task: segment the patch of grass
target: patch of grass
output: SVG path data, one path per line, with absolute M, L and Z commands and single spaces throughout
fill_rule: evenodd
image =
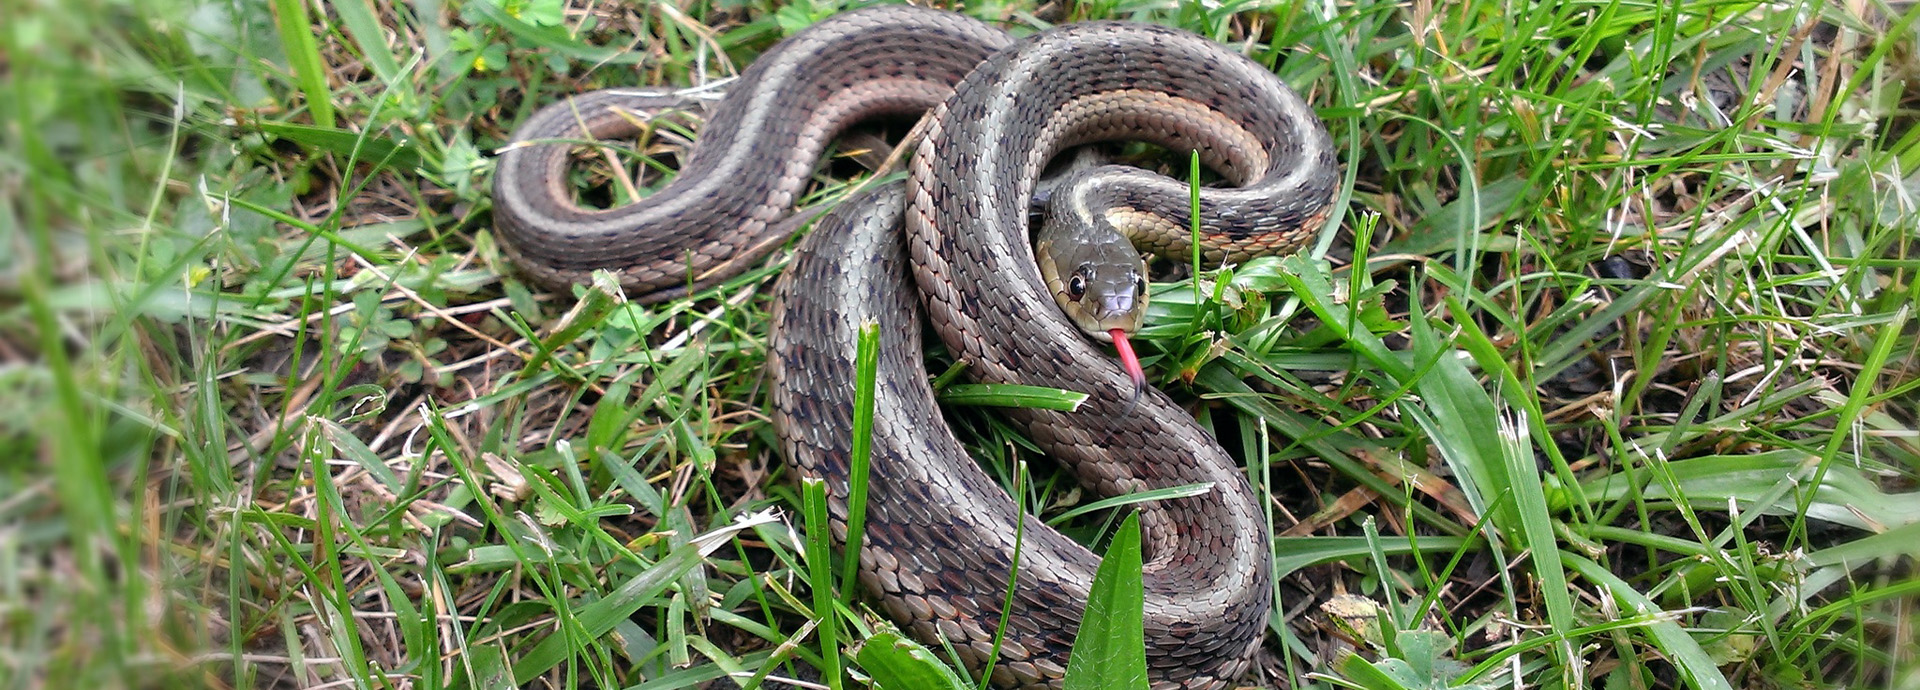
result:
M 731 75 L 778 38 L 839 9 L 835 4 L 628 4 L 519 0 L 220 3 L 27 0 L 0 16 L 0 686 L 732 687 L 829 667 L 822 631 L 856 642 L 876 633 L 859 597 L 813 597 L 839 575 L 808 563 L 800 496 L 763 413 L 767 287 L 781 259 L 688 300 L 643 308 L 600 288 L 545 294 L 509 273 L 489 228 L 489 153 L 532 108 L 588 87 L 706 83 Z M 1293 687 L 1920 687 L 1915 638 L 1920 399 L 1916 242 L 1915 11 L 1877 4 L 1536 2 L 1199 4 L 1111 1 L 1069 6 L 994 1 L 967 8 L 1019 30 L 1068 19 L 1117 18 L 1181 26 L 1237 46 L 1302 90 L 1331 126 L 1347 169 L 1339 225 L 1302 258 L 1262 260 L 1159 288 L 1141 346 L 1162 379 L 1241 458 L 1272 513 L 1279 580 L 1271 633 L 1252 683 Z M 1007 484 L 1027 446 L 988 412 L 954 413 Z M 1096 500 L 1041 472 L 1023 498 L 1055 516 Z M 1116 518 L 1107 510 L 1070 528 L 1096 542 Z M 580 188 L 604 185 L 605 167 L 575 171 Z M 824 176 L 809 201 L 830 196 L 846 181 Z M 661 174 L 632 164 L 643 189 Z

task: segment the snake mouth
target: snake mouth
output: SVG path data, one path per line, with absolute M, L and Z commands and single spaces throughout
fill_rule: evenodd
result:
M 1089 293 L 1083 300 L 1075 301 L 1056 294 L 1056 300 L 1071 322 L 1091 339 L 1101 342 L 1115 342 L 1115 333 L 1128 334 L 1137 331 L 1143 322 L 1146 303 L 1144 294 L 1137 295 L 1130 291 L 1117 291 L 1095 296 Z
M 1138 313 L 1123 313 L 1111 315 L 1102 315 L 1091 313 L 1083 309 L 1064 310 L 1070 322 L 1090 339 L 1099 342 L 1113 342 L 1115 333 L 1127 334 L 1135 331 L 1140 327 L 1142 319 Z

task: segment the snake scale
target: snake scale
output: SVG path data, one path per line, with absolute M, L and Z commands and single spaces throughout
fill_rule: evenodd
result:
M 1155 389 L 1138 398 L 1130 377 L 1061 312 L 1038 270 L 1026 223 L 1036 179 L 1051 157 L 1067 147 L 1095 141 L 1140 140 L 1194 152 L 1235 186 L 1202 190 L 1203 247 L 1214 262 L 1295 249 L 1323 225 L 1338 185 L 1329 137 L 1309 107 L 1272 73 L 1235 52 L 1189 33 L 1143 24 L 1099 22 L 1066 25 L 1018 40 L 960 14 L 890 5 L 836 15 L 778 44 L 750 66 L 718 105 L 677 179 L 640 203 L 608 210 L 585 210 L 569 200 L 564 144 L 514 145 L 501 155 L 495 185 L 496 223 L 511 254 L 531 276 L 548 283 L 579 282 L 595 268 L 615 271 L 631 291 L 671 297 L 743 269 L 780 241 L 805 183 L 831 139 L 855 119 L 933 109 L 932 123 L 913 156 L 909 181 L 880 185 L 843 202 L 815 225 L 777 286 L 772 339 L 773 416 L 787 458 L 806 475 L 827 479 L 835 534 L 844 544 L 855 342 L 861 324 L 878 323 L 882 342 L 861 580 L 895 620 L 937 648 L 943 638 L 976 670 L 985 665 L 1008 585 L 1017 521 L 1026 521 L 1007 635 L 992 677 L 1001 687 L 1058 687 L 1098 557 L 1022 511 L 973 461 L 942 420 L 920 356 L 923 317 L 977 381 L 1051 386 L 1090 394 L 1073 413 L 1014 408 L 1005 415 L 1098 496 L 1195 483 L 1210 485 L 1208 494 L 1140 505 L 1145 551 L 1145 633 L 1150 680 L 1155 688 L 1219 688 L 1245 672 L 1265 630 L 1272 602 L 1269 529 L 1241 469 L 1184 410 Z M 1081 174 L 1050 193 L 1050 214 L 1145 229 L 1143 245 L 1186 252 L 1187 185 L 1137 169 L 1109 166 Z M 546 107 L 515 132 L 516 141 L 612 137 L 637 128 L 625 108 L 649 117 L 663 106 L 658 95 L 604 90 Z

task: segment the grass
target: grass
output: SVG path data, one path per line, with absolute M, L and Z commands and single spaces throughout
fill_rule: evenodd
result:
M 0 687 L 696 687 L 828 668 L 820 631 L 854 642 L 878 634 L 859 597 L 814 597 L 810 585 L 836 576 L 807 562 L 800 489 L 774 453 L 761 372 L 773 262 L 697 299 L 652 307 L 538 291 L 508 273 L 488 227 L 488 154 L 532 108 L 587 87 L 717 80 L 834 6 L 458 0 L 225 3 L 24 0 L 0 9 L 0 680 Z M 1300 258 L 1249 263 L 1200 286 L 1161 285 L 1143 344 L 1165 388 L 1209 412 L 1201 417 L 1242 458 L 1273 516 L 1278 601 L 1255 684 L 1278 687 L 1918 688 L 1920 393 L 1916 95 L 1915 11 L 1876 3 L 1376 2 L 1200 5 L 1116 0 L 1071 6 L 986 2 L 968 10 L 1024 30 L 1044 19 L 1126 18 L 1178 26 L 1232 42 L 1300 88 L 1328 121 L 1348 167 L 1341 227 Z M 954 413 L 1000 476 L 1028 454 L 989 413 Z M 1042 471 L 1025 494 L 1051 516 L 1091 501 Z M 1093 541 L 1118 517 L 1107 511 L 1069 527 Z

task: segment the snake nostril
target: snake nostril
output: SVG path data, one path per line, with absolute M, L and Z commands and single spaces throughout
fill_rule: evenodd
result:
M 1109 318 L 1123 316 L 1132 310 L 1134 305 L 1134 294 L 1122 292 L 1106 295 L 1102 301 L 1101 306 L 1104 313 L 1103 316 Z

